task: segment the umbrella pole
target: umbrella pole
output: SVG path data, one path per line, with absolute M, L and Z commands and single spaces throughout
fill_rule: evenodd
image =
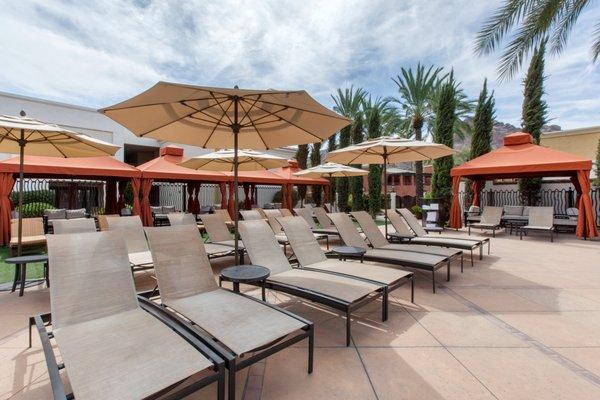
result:
M 238 122 L 238 96 L 233 96 L 234 106 L 234 122 L 232 127 L 234 139 L 234 208 L 234 257 L 235 265 L 239 265 L 238 240 L 238 136 L 240 128 Z
M 384 172 L 383 170 L 384 184 L 384 210 L 385 230 L 385 236 L 387 239 L 388 235 L 388 220 L 387 199 L 387 150 L 384 146 L 383 159 L 384 163 L 383 164 Z
M 22 217 L 24 182 L 23 184 L 24 174 L 24 152 L 26 141 L 24 135 L 24 129 L 21 129 L 21 134 L 19 142 L 19 153 L 20 157 L 19 168 L 19 185 L 18 208 L 18 237 L 17 256 L 22 256 Z

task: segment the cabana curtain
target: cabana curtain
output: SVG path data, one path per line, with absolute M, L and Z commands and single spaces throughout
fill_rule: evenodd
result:
M 152 226 L 153 222 L 152 214 L 150 208 L 150 203 L 149 196 L 152 186 L 153 179 L 141 179 L 141 195 L 142 199 L 141 204 L 141 211 L 140 215 L 144 226 Z
M 10 241 L 11 212 L 12 206 L 10 198 L 10 194 L 12 191 L 15 181 L 11 173 L 2 173 L 0 176 L 0 245 L 7 245 Z

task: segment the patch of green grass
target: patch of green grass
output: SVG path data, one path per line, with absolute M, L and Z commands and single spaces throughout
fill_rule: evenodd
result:
M 0 247 L 0 283 L 12 282 L 14 278 L 15 266 L 16 265 L 4 263 L 5 258 L 10 258 L 10 251 L 8 247 Z M 43 263 L 32 263 L 27 265 L 27 279 L 37 279 L 43 277 Z

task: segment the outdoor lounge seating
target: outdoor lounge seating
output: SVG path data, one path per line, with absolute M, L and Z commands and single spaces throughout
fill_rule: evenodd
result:
M 414 302 L 414 275 L 412 272 L 386 267 L 374 265 L 365 266 L 364 264 L 339 260 L 336 258 L 328 258 L 314 237 L 308 225 L 304 219 L 300 217 L 282 217 L 278 219 L 289 238 L 290 244 L 299 264 L 302 268 L 344 275 L 380 284 L 385 284 L 389 293 L 407 282 L 411 282 L 411 302 Z M 383 313 L 387 313 L 387 304 L 386 309 Z
M 495 237 L 495 231 L 502 228 L 501 218 L 503 211 L 503 207 L 496 207 L 488 206 L 484 208 L 482 213 L 480 222 L 471 223 L 467 225 L 468 227 L 468 233 L 470 236 L 471 228 L 476 228 L 484 230 L 492 230 L 492 236 Z
M 409 268 L 419 269 L 431 272 L 432 280 L 432 290 L 434 294 L 436 290 L 435 277 L 435 271 L 447 265 L 447 280 L 450 281 L 450 266 L 451 258 L 432 254 L 425 254 L 412 251 L 404 251 L 380 249 L 370 249 L 355 227 L 348 214 L 342 213 L 333 213 L 328 215 L 340 233 L 342 239 L 347 246 L 353 246 L 365 249 L 364 260 L 379 262 Z
M 249 221 L 241 221 L 239 225 L 240 234 L 244 241 L 250 258 L 253 264 L 259 265 L 271 269 L 271 275 L 264 283 L 265 288 L 282 292 L 303 298 L 335 309 L 344 312 L 346 319 L 346 346 L 350 346 L 351 332 L 351 314 L 358 309 L 380 297 L 383 298 L 382 310 L 387 301 L 387 295 L 386 286 L 344 276 L 336 275 L 329 273 L 292 268 L 266 221 L 260 220 L 253 220 Z
M 241 217 L 245 220 L 263 220 L 264 216 L 257 210 L 259 209 L 253 209 L 249 210 L 240 210 Z
M 44 210 L 43 216 L 44 226 L 44 233 L 52 233 L 54 221 L 58 220 L 71 219 L 79 219 L 88 218 L 89 216 L 85 208 L 78 209 L 50 209 Z
M 218 380 L 218 398 L 223 398 L 224 386 L 224 361 L 202 341 L 185 333 L 183 327 L 167 319 L 158 307 L 151 307 L 136 298 L 133 279 L 128 267 L 127 251 L 121 233 L 97 232 L 79 234 L 51 235 L 48 242 L 53 284 L 50 289 L 51 313 L 34 317 L 33 321 L 40 335 L 54 398 L 99 399 L 127 399 L 158 398 L 168 392 L 171 398 L 182 398 Z M 72 394 L 67 394 L 59 372 L 66 369 Z M 63 361 L 58 365 L 50 339 L 55 339 Z M 51 333 L 44 324 L 51 322 Z
M 522 240 L 524 232 L 527 236 L 528 232 L 546 232 L 550 234 L 550 241 L 553 242 L 555 229 L 554 224 L 554 219 L 553 217 L 554 211 L 553 207 L 530 207 L 528 224 L 519 228 L 520 240 Z
M 209 258 L 209 259 L 227 256 L 234 254 L 234 249 L 230 245 L 222 244 L 209 243 L 205 243 L 205 250 Z M 170 226 L 180 226 L 187 225 L 196 227 L 197 230 L 199 226 L 193 214 L 187 213 L 169 213 L 168 215 Z
M 220 215 L 225 222 L 228 227 L 231 228 L 233 227 L 234 223 L 227 209 L 214 209 L 214 214 Z
M 293 208 L 296 215 L 301 217 L 305 219 L 311 229 L 314 233 L 318 233 L 330 235 L 335 235 L 339 236 L 339 233 L 335 227 L 324 228 L 317 226 L 313 217 L 312 207 L 306 207 L 304 208 Z
M 385 249 L 403 251 L 408 251 L 420 253 L 437 255 L 453 259 L 460 258 L 461 272 L 463 272 L 463 254 L 462 250 L 455 250 L 447 248 L 435 247 L 417 244 L 408 244 L 390 243 L 386 238 L 374 221 L 370 214 L 365 211 L 357 211 L 350 214 L 352 215 L 361 227 L 366 238 L 373 248 L 380 249 Z
M 107 217 L 109 231 L 117 231 L 121 232 L 126 246 L 132 270 L 135 271 L 153 268 L 153 262 L 151 254 L 147 244 L 141 220 L 138 216 L 129 216 L 125 217 Z
M 308 372 L 312 373 L 313 337 L 313 324 L 291 313 L 251 297 L 235 293 L 218 287 L 202 242 L 196 229 L 190 226 L 178 226 L 166 228 L 145 228 L 155 263 L 155 269 L 159 287 L 162 306 L 172 310 L 181 315 L 193 324 L 188 326 L 195 332 L 201 330 L 212 337 L 215 348 L 224 358 L 229 371 L 228 386 L 228 399 L 236 399 L 235 390 L 236 372 L 257 362 L 304 339 L 308 339 Z
M 266 209 L 264 211 L 268 218 L 269 224 L 273 230 L 278 240 L 285 240 L 285 245 L 289 244 L 289 241 L 281 225 L 277 219 L 283 217 L 283 214 L 281 213 L 281 209 Z M 329 249 L 329 240 L 328 235 L 324 234 L 312 233 L 316 240 L 326 240 L 326 248 Z M 284 249 L 285 252 L 285 246 Z
M 167 214 L 175 212 L 175 206 L 151 206 L 150 208 L 152 215 L 154 227 L 155 226 L 167 225 L 168 220 Z
M 197 226 L 197 223 L 194 215 L 190 213 L 178 213 L 170 213 L 166 215 L 169 221 L 170 226 L 188 225 L 192 225 Z
M 92 232 L 96 232 L 96 224 L 94 219 L 90 218 L 80 218 L 76 219 L 55 220 L 53 226 L 54 234 L 81 233 Z
M 287 208 L 283 208 L 279 209 L 282 216 L 285 217 L 289 217 L 293 216 L 292 212 Z
M 32 251 L 36 251 L 46 246 L 46 237 L 44 234 L 44 230 L 42 218 L 22 218 L 22 248 L 24 252 Z M 9 245 L 12 254 L 16 254 L 18 243 L 18 219 L 13 219 L 11 222 L 11 237 Z
M 225 222 L 219 214 L 205 214 L 200 216 L 202 222 L 207 233 L 211 243 L 225 245 L 230 246 L 234 246 L 234 239 Z M 239 247 L 243 249 L 243 243 L 239 240 Z
M 118 217 L 121 215 L 117 214 L 101 214 L 97 216 L 98 226 L 99 230 L 102 231 L 106 231 L 110 228 L 108 228 L 108 223 L 107 218 L 110 217 Z
M 491 242 L 490 238 L 475 239 L 460 237 L 438 236 L 429 236 L 426 231 L 421 225 L 409 209 L 397 209 L 398 213 L 392 211 L 388 213 L 388 218 L 398 234 L 403 238 L 408 238 L 409 244 L 419 244 L 423 245 L 444 247 L 470 251 L 471 266 L 474 266 L 474 262 L 473 251 L 479 247 L 479 259 L 483 259 L 483 248 L 486 242 L 488 246 L 488 255 L 490 251 Z

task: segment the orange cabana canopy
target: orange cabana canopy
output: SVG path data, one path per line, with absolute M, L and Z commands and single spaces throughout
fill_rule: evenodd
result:
M 571 154 L 533 144 L 532 136 L 528 133 L 518 132 L 507 135 L 504 139 L 504 145 L 498 149 L 474 159 L 452 169 L 450 174 L 453 178 L 453 199 L 450 214 L 450 227 L 461 228 L 462 222 L 458 195 L 460 178 L 468 178 L 474 181 L 474 204 L 477 204 L 479 191 L 483 186 L 483 182 L 487 180 L 509 178 L 560 176 L 569 176 L 578 193 L 577 204 L 579 211 L 579 215 L 576 233 L 581 237 L 596 237 L 598 233 L 589 194 L 590 188 L 589 175 L 592 165 L 591 161 Z
M 329 180 L 322 178 L 315 178 L 299 176 L 293 175 L 296 173 L 302 171 L 302 169 L 298 167 L 298 162 L 295 160 L 288 160 L 288 166 L 278 168 L 270 170 L 273 173 L 282 177 L 289 183 L 295 185 L 328 185 L 330 184 Z
M 143 179 L 150 179 L 158 181 L 175 181 L 179 182 L 192 181 L 215 182 L 224 182 L 230 179 L 223 173 L 215 171 L 207 171 L 195 170 L 177 165 L 184 161 L 184 153 L 183 148 L 175 146 L 168 146 L 160 149 L 160 156 L 136 167 L 141 171 Z

